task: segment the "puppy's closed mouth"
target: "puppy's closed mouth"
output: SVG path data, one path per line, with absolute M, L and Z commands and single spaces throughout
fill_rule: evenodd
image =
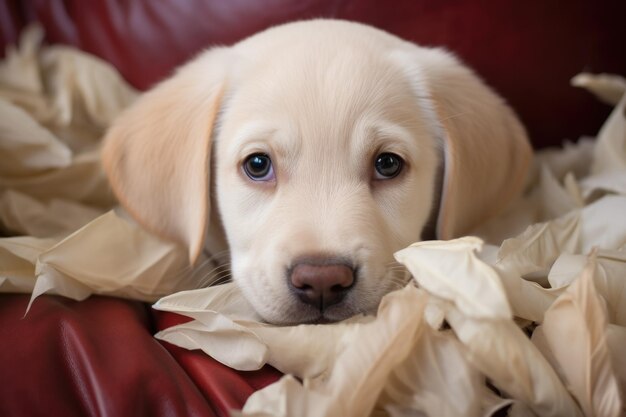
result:
M 282 324 L 286 325 L 301 324 L 328 324 L 340 322 L 361 313 L 353 310 L 351 307 L 338 305 L 331 308 L 331 309 L 323 311 L 313 311 L 309 307 L 303 306 L 300 308 L 297 315 L 293 315 L 291 319 Z
M 315 320 L 308 322 L 304 322 L 301 324 L 308 324 L 319 325 L 336 323 L 343 320 L 334 320 L 321 316 L 321 317 Z

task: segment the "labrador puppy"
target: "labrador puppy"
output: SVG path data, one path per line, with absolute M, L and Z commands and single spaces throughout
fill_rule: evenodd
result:
M 229 248 L 232 277 L 264 320 L 278 324 L 313 323 L 342 320 L 356 314 L 374 312 L 383 295 L 407 281 L 392 259 L 394 252 L 424 237 L 446 239 L 469 233 L 480 222 L 502 211 L 521 190 L 531 152 L 523 126 L 505 102 L 454 56 L 440 48 L 424 48 L 368 26 L 343 21 L 317 20 L 286 24 L 266 30 L 230 47 L 214 48 L 202 53 L 143 96 L 118 119 L 105 137 L 103 163 L 113 189 L 123 207 L 143 226 L 161 236 L 187 245 L 192 264 L 199 256 Z

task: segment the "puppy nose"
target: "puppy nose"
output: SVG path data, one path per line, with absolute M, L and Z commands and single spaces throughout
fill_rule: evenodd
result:
M 301 263 L 293 267 L 289 278 L 292 288 L 302 301 L 313 306 L 318 307 L 321 311 L 330 306 L 341 302 L 344 297 L 354 283 L 354 268 L 343 264 L 324 264 L 320 265 Z

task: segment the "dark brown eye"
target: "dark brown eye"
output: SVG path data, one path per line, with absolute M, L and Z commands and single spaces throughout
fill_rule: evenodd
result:
M 270 181 L 274 179 L 274 173 L 271 160 L 267 154 L 255 153 L 246 158 L 243 164 L 243 169 L 248 177 L 255 181 Z
M 401 171 L 404 163 L 403 159 L 399 156 L 395 154 L 391 153 L 380 153 L 376 158 L 374 163 L 376 172 L 375 173 L 375 179 L 388 179 L 393 178 L 398 175 Z

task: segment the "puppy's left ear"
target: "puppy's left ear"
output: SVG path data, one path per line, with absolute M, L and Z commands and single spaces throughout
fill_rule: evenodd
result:
M 413 88 L 426 107 L 436 135 L 440 141 L 444 160 L 441 196 L 436 227 L 437 238 L 446 240 L 470 233 L 481 223 L 505 210 L 522 191 L 532 155 L 532 151 L 524 127 L 510 107 L 470 69 L 461 64 L 458 59 L 446 51 L 436 48 L 421 48 L 409 43 L 409 54 L 404 51 L 400 55 L 404 67 L 409 70 Z
M 228 49 L 220 48 L 204 53 L 178 70 L 174 75 L 140 97 L 114 124 L 106 135 L 102 152 L 102 160 L 112 188 L 123 207 L 144 227 L 162 237 L 180 242 L 188 248 L 191 264 L 195 261 L 202 250 L 209 216 L 209 173 L 212 130 L 219 107 L 224 84 L 224 76 L 229 58 Z

